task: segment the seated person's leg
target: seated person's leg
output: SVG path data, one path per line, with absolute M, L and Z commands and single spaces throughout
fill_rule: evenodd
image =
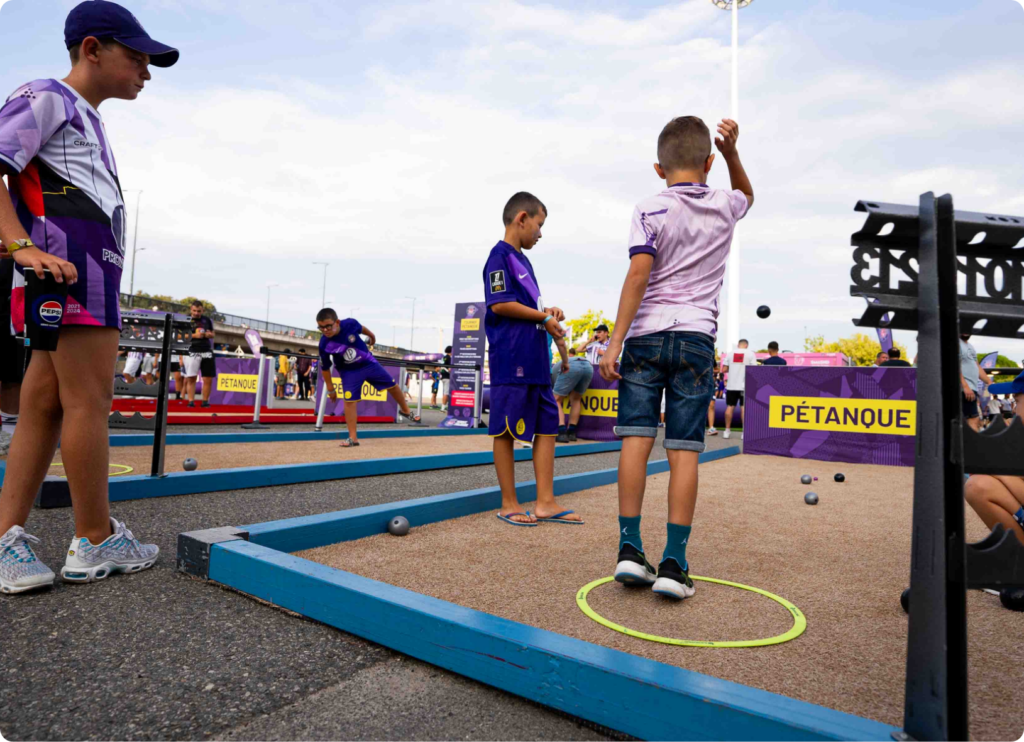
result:
M 1012 476 L 971 475 L 964 487 L 965 499 L 990 530 L 998 523 L 1015 534 L 1020 541 L 1024 544 L 1024 478 Z

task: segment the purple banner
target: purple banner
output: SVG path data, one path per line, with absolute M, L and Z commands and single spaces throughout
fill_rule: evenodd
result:
M 258 375 L 258 359 L 238 359 L 222 357 L 215 357 L 217 376 L 210 397 L 210 403 L 220 405 L 244 405 L 251 409 L 255 406 Z M 202 390 L 202 381 L 200 377 L 197 381 L 197 392 Z M 273 381 L 264 379 L 265 386 L 269 386 Z M 267 404 L 265 391 L 263 405 Z
M 620 439 L 613 433 L 617 418 L 618 402 L 618 381 L 607 382 L 601 376 L 598 368 L 595 364 L 593 377 L 590 386 L 583 396 L 581 415 L 577 428 L 577 436 L 586 440 L 605 441 L 615 441 Z M 569 412 L 569 401 L 567 397 L 563 404 L 567 423 Z
M 476 366 L 483 367 L 486 340 L 484 327 L 485 305 L 481 303 L 460 303 L 456 305 L 452 349 L 452 366 L 463 366 L 467 368 L 450 368 L 450 381 L 448 415 L 437 427 L 446 428 L 469 428 L 474 426 Z
M 916 422 L 916 369 L 895 367 L 799 368 L 770 366 L 747 368 L 744 419 L 744 454 L 771 455 L 839 462 L 907 466 L 914 466 Z
M 357 407 L 357 417 L 362 418 L 385 418 L 389 421 L 394 421 L 397 414 L 398 405 L 386 391 L 378 391 L 365 382 L 362 389 L 362 398 Z M 336 369 L 332 369 L 332 379 L 338 393 L 336 402 L 327 401 L 326 416 L 336 415 L 340 416 L 344 415 L 344 403 L 341 380 Z M 323 392 L 324 383 L 322 374 L 317 373 L 317 381 L 314 399 L 315 409 L 319 410 L 319 401 Z M 398 378 L 399 368 L 382 364 L 393 380 Z

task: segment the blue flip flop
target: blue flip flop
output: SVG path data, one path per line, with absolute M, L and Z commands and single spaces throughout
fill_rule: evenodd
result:
M 574 525 L 582 525 L 586 522 L 582 520 L 577 521 L 575 520 L 569 520 L 562 517 L 569 514 L 573 514 L 575 510 L 566 510 L 546 518 L 537 518 L 538 523 L 544 522 L 569 524 Z
M 530 515 L 529 511 L 522 513 L 511 513 L 506 516 L 499 513 L 497 515 L 498 519 L 515 526 L 534 527 L 538 525 L 536 522 L 520 522 L 512 519 L 511 516 L 518 515 L 524 515 L 528 517 Z

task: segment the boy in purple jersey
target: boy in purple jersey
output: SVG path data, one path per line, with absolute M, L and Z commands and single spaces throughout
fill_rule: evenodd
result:
M 727 118 L 720 123 L 715 144 L 728 165 L 732 191 L 712 189 L 705 184 L 714 159 L 708 127 L 698 117 L 680 117 L 668 123 L 659 136 L 656 174 L 667 182 L 666 189 L 635 207 L 629 245 L 630 267 L 622 290 L 613 337 L 599 367 L 605 380 L 620 380 L 616 434 L 624 438 L 618 473 L 620 543 L 615 579 L 624 584 L 653 585 L 653 591 L 679 600 L 695 593 L 686 558 L 697 494 L 698 456 L 704 449 L 705 421 L 714 387 L 715 343 L 720 294 L 734 228 L 753 202 L 753 192 L 737 152 L 738 124 Z M 664 443 L 670 465 L 666 546 L 657 574 L 645 557 L 640 532 L 641 509 L 646 483 L 646 466 L 656 436 L 661 393 L 666 397 L 666 431 Z M 615 368 L 622 350 L 621 375 Z
M 21 420 L 11 446 L 9 463 L 0 496 L 0 592 L 15 593 L 53 584 L 55 575 L 35 557 L 31 544 L 38 541 L 23 529 L 59 441 L 74 505 L 75 533 L 61 573 L 65 581 L 90 582 L 117 572 L 134 572 L 153 566 L 159 551 L 155 545 L 141 544 L 123 524 L 110 517 L 108 494 L 108 424 L 121 322 L 118 301 L 125 242 L 125 213 L 115 159 L 98 108 L 107 99 L 134 100 L 150 79 L 149 66 L 169 67 L 178 60 L 178 51 L 151 39 L 135 17 L 122 6 L 103 0 L 86 0 L 70 11 L 65 24 L 65 41 L 73 66 L 64 80 L 40 79 L 20 87 L 0 109 L 0 173 L 8 177 L 9 188 L 0 187 L 0 259 L 13 259 L 17 266 L 12 314 L 16 326 L 24 321 L 23 270 L 32 270 L 41 279 L 46 269 L 70 287 L 56 351 L 34 353 L 23 382 Z
M 332 308 L 323 308 L 316 316 L 317 325 L 322 334 L 319 345 L 320 369 L 328 395 L 333 402 L 338 399 L 331 375 L 331 369 L 336 363 L 341 378 L 346 423 L 350 437 L 341 443 L 342 447 L 354 447 L 360 445 L 357 436 L 357 406 L 362 397 L 363 384 L 368 384 L 378 391 L 386 391 L 398 404 L 402 415 L 413 422 L 418 423 L 422 420 L 412 413 L 400 388 L 372 354 L 360 335 L 366 335 L 370 340 L 370 346 L 376 343 L 375 335 L 358 321 L 352 318 L 339 320 L 337 313 Z
M 557 306 L 545 308 L 531 263 L 524 252 L 533 248 L 541 237 L 541 229 L 547 217 L 546 207 L 533 195 L 519 191 L 508 201 L 503 212 L 505 236 L 491 251 L 482 274 L 486 304 L 485 329 L 489 346 L 489 365 L 491 377 L 491 398 L 489 433 L 494 439 L 493 456 L 503 501 L 497 518 L 513 525 L 534 527 L 539 522 L 582 524 L 582 519 L 572 511 L 563 511 L 557 505 L 553 492 L 555 437 L 558 432 L 558 410 L 551 388 L 548 350 L 551 337 L 558 343 L 563 372 L 569 370 L 563 332 L 559 323 L 565 315 Z M 532 444 L 537 494 L 536 513 L 520 512 L 515 487 L 514 440 Z

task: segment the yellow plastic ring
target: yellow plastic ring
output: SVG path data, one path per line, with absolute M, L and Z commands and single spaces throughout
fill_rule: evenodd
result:
M 110 477 L 119 476 L 133 472 L 133 467 L 125 465 L 115 464 L 109 464 L 110 468 L 118 467 L 121 471 L 112 472 L 108 473 Z M 63 463 L 52 463 L 51 467 L 64 467 Z M 66 475 L 61 475 L 60 478 L 66 478 Z
M 744 648 L 765 646 L 784 643 L 795 639 L 805 631 L 807 623 L 804 614 L 793 604 L 779 596 L 758 588 L 728 581 L 691 575 L 691 579 L 718 584 L 749 591 L 765 596 L 785 607 L 793 616 L 793 626 L 785 633 L 763 639 L 718 641 L 704 641 L 670 638 L 647 634 L 618 625 L 598 614 L 588 605 L 587 596 L 592 589 L 614 580 L 612 576 L 599 579 L 588 584 L 579 590 L 576 597 L 577 606 L 589 617 L 601 625 L 624 634 L 644 640 L 679 646 L 721 648 Z

